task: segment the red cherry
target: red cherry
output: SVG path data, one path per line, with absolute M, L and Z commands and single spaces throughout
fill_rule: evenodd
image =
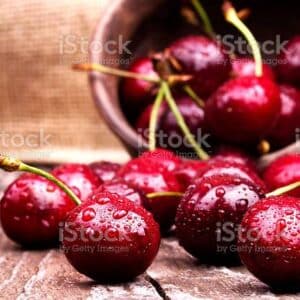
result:
M 251 207 L 246 214 L 242 222 L 238 246 L 239 252 L 241 259 L 248 269 L 258 278 L 267 284 L 275 288 L 291 288 L 296 287 L 299 291 L 300 272 L 300 200 L 296 198 L 285 196 L 273 197 L 264 199 L 258 202 Z
M 112 180 L 116 175 L 121 166 L 120 164 L 106 161 L 98 161 L 100 162 L 95 162 L 89 165 L 89 166 L 98 177 L 101 182 L 107 182 Z
M 64 221 L 68 212 L 76 206 L 69 197 L 60 189 L 56 185 L 45 179 L 39 176 L 30 174 L 23 174 L 7 188 L 0 203 L 1 207 L 1 219 L 2 227 L 7 236 L 18 244 L 31 248 L 52 246 L 58 243 L 60 222 Z
M 224 161 L 230 163 L 235 163 L 244 165 L 255 172 L 257 172 L 257 168 L 254 159 L 247 154 L 243 151 L 237 148 L 236 148 L 229 146 L 221 146 L 217 153 L 210 159 L 210 162 L 219 161 Z
M 271 143 L 273 147 L 277 148 L 286 146 L 296 141 L 296 129 L 300 127 L 300 91 L 292 86 L 286 85 L 281 85 L 280 88 L 281 110 L 279 118 L 275 126 L 272 131 L 269 135 L 268 139 Z
M 120 196 L 125 197 L 138 205 L 147 206 L 147 199 L 143 192 L 137 189 L 131 185 L 120 178 L 116 178 L 111 181 L 107 182 L 106 182 L 101 185 L 100 186 L 95 193 L 106 192 L 112 193 L 113 194 L 117 194 Z
M 289 154 L 281 157 L 277 159 L 268 166 L 264 173 L 263 178 L 269 190 L 271 191 L 284 186 L 300 181 L 300 154 Z M 300 197 L 300 187 L 289 192 L 288 191 L 288 195 L 298 197 Z
M 174 174 L 175 174 L 178 180 L 184 188 L 185 189 L 191 184 L 197 176 L 197 175 L 201 170 L 207 166 L 207 162 L 206 161 L 194 160 L 183 160 L 179 167 L 175 170 Z
M 66 221 L 63 234 L 63 250 L 68 260 L 77 271 L 99 282 L 117 282 L 130 280 L 144 272 L 152 262 L 158 252 L 160 241 L 160 236 L 159 227 L 154 220 L 149 212 L 142 207 L 125 198 L 116 194 L 104 193 L 98 193 L 72 211 Z
M 227 263 L 233 260 L 237 260 L 237 253 L 235 246 L 237 238 L 236 232 L 244 214 L 248 208 L 260 199 L 263 195 L 261 191 L 252 182 L 234 176 L 224 175 L 214 175 L 216 176 L 205 177 L 190 186 L 182 198 L 178 207 L 175 224 L 177 236 L 180 244 L 188 252 L 203 262 L 210 262 Z
M 173 171 L 168 171 L 167 166 L 164 164 L 168 156 L 157 156 L 156 160 L 155 157 L 150 154 L 145 154 L 144 156 L 132 160 L 123 166 L 118 173 L 118 176 L 123 178 L 127 182 L 133 186 L 146 194 L 160 192 L 182 192 L 182 186 L 178 181 Z M 179 199 L 179 197 L 175 196 L 162 196 L 160 197 L 155 197 L 148 200 L 147 206 L 148 210 L 152 212 L 156 221 L 160 224 L 162 230 L 168 230 L 173 223 Z M 171 158 L 171 165 L 173 164 L 173 160 Z
M 216 159 L 216 160 L 212 159 L 208 161 L 207 165 L 200 170 L 197 175 L 197 179 L 195 180 L 200 180 L 205 177 L 209 177 L 214 176 L 221 174 L 227 176 L 231 176 L 240 178 L 251 182 L 258 188 L 263 192 L 267 191 L 265 183 L 261 179 L 254 170 L 250 168 L 243 164 L 234 161 L 230 162 L 223 160 Z
M 280 81 L 300 86 L 300 36 L 295 36 L 286 44 L 284 48 L 281 52 L 278 57 L 278 63 L 276 69 L 278 77 Z
M 153 99 L 153 90 L 155 86 L 152 82 L 148 82 L 148 81 L 130 78 L 125 78 L 122 85 L 122 94 L 128 104 L 138 106 L 138 108 L 142 107 L 150 103 Z M 158 74 L 155 72 L 153 64 L 150 58 L 144 57 L 135 60 L 135 61 L 131 66 L 128 71 L 140 74 L 154 77 L 158 77 Z
M 255 59 L 247 58 L 236 58 L 232 60 L 232 72 L 235 77 L 239 77 L 254 76 L 255 74 L 255 70 L 256 64 L 254 60 Z M 262 68 L 263 76 L 269 79 L 274 81 L 275 79 L 275 75 L 272 69 L 269 65 L 263 63 Z
M 194 76 L 190 84 L 193 90 L 201 97 L 207 97 L 220 85 L 229 78 L 231 67 L 230 60 L 223 46 L 219 44 L 215 41 L 204 36 L 188 36 L 177 40 L 172 44 L 170 46 L 168 50 L 171 57 L 175 59 L 180 64 L 180 72 Z
M 281 106 L 278 87 L 275 83 L 263 77 L 248 76 L 250 77 L 240 77 L 229 81 L 219 88 L 209 99 L 205 108 L 206 118 L 212 132 L 221 140 L 238 144 L 253 143 L 258 141 L 271 131 L 279 116 Z
M 55 177 L 59 179 L 72 189 L 77 196 L 83 201 L 84 201 L 98 188 L 101 183 L 99 179 L 89 166 L 82 164 L 64 164 L 55 168 L 52 173 Z

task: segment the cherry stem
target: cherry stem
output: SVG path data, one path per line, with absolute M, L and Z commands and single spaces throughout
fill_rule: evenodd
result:
M 151 199 L 159 197 L 182 197 L 183 195 L 183 193 L 179 192 L 153 192 L 155 193 L 150 193 L 145 196 L 149 199 Z
M 200 159 L 205 160 L 209 159 L 209 155 L 201 148 L 190 131 L 182 115 L 179 110 L 175 101 L 171 93 L 171 91 L 169 87 L 167 82 L 164 81 L 160 84 L 163 89 L 165 94 L 166 100 L 170 108 L 174 115 L 179 127 L 180 127 L 185 136 L 189 142 L 193 147 Z
M 270 144 L 267 140 L 261 140 L 259 144 L 258 145 L 258 150 L 262 156 L 263 155 L 269 153 L 271 149 L 271 145 Z
M 130 78 L 140 80 L 142 80 L 154 83 L 160 83 L 161 81 L 160 77 L 150 76 L 144 75 L 132 72 L 122 70 L 115 68 L 108 67 L 103 65 L 94 63 L 90 64 L 86 63 L 87 64 L 75 64 L 71 66 L 74 70 L 87 72 L 92 71 L 94 71 L 102 73 L 116 76 L 121 77 Z
M 203 28 L 207 35 L 208 35 L 213 38 L 215 38 L 215 33 L 209 17 L 206 11 L 203 6 L 199 0 L 191 0 L 191 2 L 194 8 L 200 17 L 202 21 L 204 28 Z
M 255 62 L 255 73 L 257 77 L 261 77 L 263 73 L 262 68 L 262 58 L 259 46 L 257 41 L 254 36 L 248 28 L 240 19 L 235 9 L 232 5 L 230 1 L 224 1 L 223 8 L 222 6 L 223 11 L 226 21 L 230 23 L 238 29 L 243 35 L 249 44 L 252 50 L 253 55 Z
M 35 167 L 26 164 L 19 160 L 10 157 L 4 156 L 0 154 L 0 168 L 4 170 L 9 172 L 22 171 L 27 172 L 38 175 L 47 179 L 55 184 L 67 194 L 72 200 L 75 204 L 79 205 L 81 204 L 81 200 L 75 195 L 73 191 L 62 182 L 55 177 L 51 174 L 45 171 Z
M 153 105 L 150 118 L 149 129 L 149 150 L 155 150 L 156 146 L 156 129 L 158 122 L 159 111 L 162 103 L 164 99 L 164 90 L 161 85 Z
M 279 196 L 295 189 L 300 187 L 300 181 L 293 183 L 286 186 L 284 186 L 275 190 L 271 192 L 266 194 L 266 197 L 277 196 Z
M 205 103 L 194 91 L 189 85 L 185 85 L 184 84 L 183 89 L 186 93 L 189 97 L 190 96 L 199 107 L 203 108 L 205 107 Z

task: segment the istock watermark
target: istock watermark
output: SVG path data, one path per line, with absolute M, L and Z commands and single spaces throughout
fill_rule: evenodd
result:
M 47 133 L 42 129 L 37 130 L 39 131 L 23 134 L 25 133 L 19 133 L 15 132 L 15 133 L 3 131 L 0 131 L 0 146 L 2 149 L 15 148 L 13 149 L 20 148 L 27 148 L 36 149 L 51 145 L 51 143 L 52 135 Z

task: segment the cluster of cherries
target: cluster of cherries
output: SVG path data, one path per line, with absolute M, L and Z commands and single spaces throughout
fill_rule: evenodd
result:
M 252 145 L 267 137 L 276 148 L 289 144 L 294 138 L 295 128 L 300 127 L 300 95 L 296 87 L 287 84 L 300 84 L 300 57 L 299 38 L 292 39 L 279 58 L 287 63 L 278 66 L 274 72 L 269 66 L 262 64 L 260 54 L 254 39 L 229 2 L 225 2 L 223 9 L 226 19 L 242 31 L 252 46 L 255 60 L 229 57 L 224 48 L 213 36 L 190 36 L 179 39 L 153 59 L 143 58 L 136 61 L 128 72 L 99 65 L 80 65 L 77 69 L 94 70 L 126 77 L 122 84 L 124 99 L 141 110 L 150 105 L 140 117 L 137 123 L 139 128 L 149 128 L 149 142 L 150 150 L 122 165 L 108 162 L 100 162 L 89 165 L 79 164 L 68 164 L 59 166 L 49 173 L 4 156 L 0 156 L 0 167 L 8 171 L 24 171 L 32 173 L 22 175 L 7 188 L 0 204 L 1 222 L 4 231 L 10 239 L 25 247 L 47 247 L 60 243 L 68 260 L 80 273 L 100 282 L 127 281 L 143 273 L 150 265 L 158 252 L 161 236 L 175 226 L 176 235 L 181 246 L 189 253 L 203 263 L 225 265 L 242 261 L 252 273 L 265 283 L 275 288 L 300 287 L 300 154 L 291 154 L 280 157 L 264 170 L 261 179 L 254 161 L 246 153 L 231 147 L 223 147 L 210 158 L 194 139 L 193 135 L 198 128 L 205 128 L 221 141 L 235 144 Z M 170 136 L 175 133 L 187 138 L 201 160 L 184 159 L 167 150 L 156 148 L 155 130 L 161 128 Z M 279 78 L 284 84 L 275 84 L 275 78 Z
M 239 262 L 239 257 L 252 273 L 269 285 L 275 287 L 294 287 L 299 284 L 300 276 L 300 172 L 300 155 L 292 154 L 284 156 L 275 161 L 264 171 L 263 180 L 259 177 L 254 163 L 250 157 L 235 149 L 223 148 L 218 154 L 205 161 L 195 160 L 183 160 L 168 150 L 158 149 L 147 152 L 123 165 L 107 162 L 100 162 L 89 165 L 77 164 L 69 164 L 58 166 L 50 174 L 6 157 L 1 157 L 0 162 L 1 167 L 9 171 L 21 170 L 31 172 L 36 174 L 23 174 L 8 187 L 1 201 L 1 222 L 4 231 L 10 239 L 27 248 L 33 248 L 57 245 L 60 239 L 65 254 L 70 263 L 80 272 L 95 280 L 102 282 L 126 281 L 138 276 L 148 268 L 158 252 L 161 235 L 169 231 L 174 224 L 176 235 L 181 246 L 202 263 L 217 264 L 229 264 Z

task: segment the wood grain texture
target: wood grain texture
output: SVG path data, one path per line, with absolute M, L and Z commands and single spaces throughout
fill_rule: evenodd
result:
M 285 300 L 300 299 L 300 294 L 282 295 L 274 295 L 267 286 L 257 280 L 242 266 L 233 268 L 205 266 L 201 265 L 181 248 L 174 237 L 164 238 L 157 257 L 147 272 L 132 282 L 115 285 L 104 285 L 96 284 L 74 270 L 66 260 L 62 252 L 58 249 L 38 251 L 32 251 L 20 248 L 7 238 L 0 228 L 0 299 L 36 300 L 45 299 L 54 299 L 125 300 L 129 299 L 140 300 L 157 300 L 161 299 L 184 300 L 207 299 L 260 299 L 271 300 L 280 299 Z M 1 198 L 3 190 L 17 175 L 0 171 L 0 192 Z

